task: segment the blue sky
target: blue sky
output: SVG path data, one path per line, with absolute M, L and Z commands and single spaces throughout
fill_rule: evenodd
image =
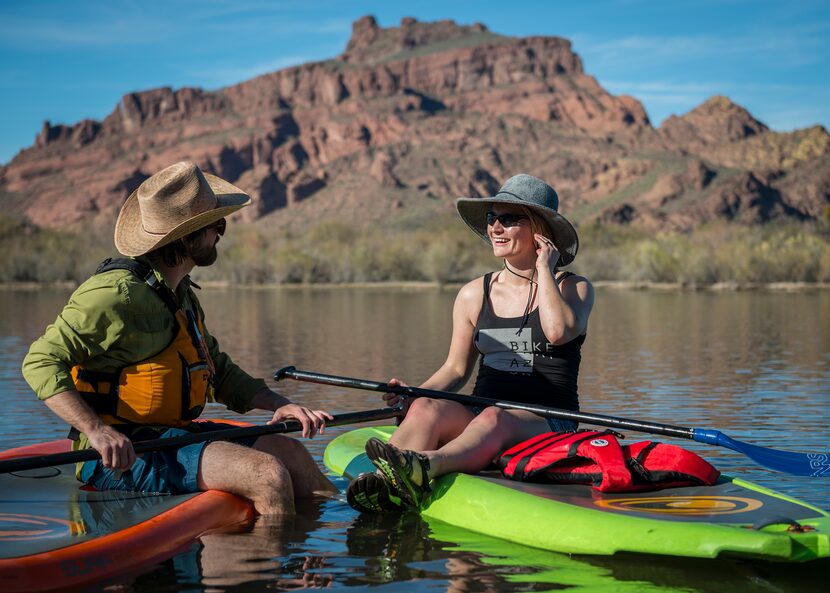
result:
M 351 32 L 351 22 L 365 14 L 374 14 L 382 27 L 397 26 L 404 15 L 423 20 L 451 19 L 464 24 L 482 22 L 494 32 L 513 36 L 554 35 L 569 38 L 589 73 L 614 94 L 631 94 L 643 102 L 655 126 L 670 114 L 683 114 L 714 94 L 727 95 L 774 129 L 784 131 L 819 123 L 830 129 L 830 3 L 825 0 L 594 0 L 501 1 L 477 0 L 416 1 L 254 0 L 5 0 L 0 7 L 0 163 L 9 161 L 21 148 L 31 145 L 44 120 L 70 124 L 85 118 L 103 119 L 124 93 L 164 86 L 197 86 L 214 90 L 276 69 L 336 56 L 343 50 Z

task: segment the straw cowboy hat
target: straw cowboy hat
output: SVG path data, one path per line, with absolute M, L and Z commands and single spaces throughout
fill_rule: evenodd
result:
M 559 199 L 555 190 L 539 178 L 526 174 L 519 174 L 508 179 L 498 192 L 494 196 L 485 198 L 458 198 L 455 204 L 463 221 L 477 234 L 489 243 L 486 216 L 493 203 L 517 204 L 527 207 L 541 218 L 550 229 L 553 242 L 560 254 L 559 265 L 565 266 L 572 262 L 578 251 L 578 235 L 573 225 L 558 212 Z
M 115 226 L 114 243 L 119 252 L 127 256 L 139 256 L 166 245 L 215 222 L 251 203 L 251 197 L 237 187 L 218 177 L 202 171 L 192 162 L 180 162 L 166 168 L 147 179 L 128 197 L 121 210 Z

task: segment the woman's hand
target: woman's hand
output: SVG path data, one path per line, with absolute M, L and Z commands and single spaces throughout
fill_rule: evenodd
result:
M 392 392 L 388 392 L 383 395 L 385 401 L 388 406 L 393 407 L 400 405 L 404 407 L 404 413 L 408 408 L 410 399 L 397 393 Z M 388 388 L 401 387 L 408 387 L 409 385 L 403 381 L 392 377 L 388 383 Z
M 324 431 L 326 420 L 332 420 L 333 416 L 327 412 L 322 410 L 312 410 L 292 403 L 288 403 L 276 409 L 271 420 L 266 423 L 270 425 L 290 419 L 298 421 L 302 426 L 302 436 L 306 438 L 311 438 L 318 433 L 322 434 Z
M 553 275 L 555 269 L 560 257 L 560 253 L 555 246 L 552 240 L 541 234 L 535 232 L 534 237 L 537 247 L 536 251 L 537 255 L 536 265 L 537 273 L 541 274 L 542 272 L 547 270 Z

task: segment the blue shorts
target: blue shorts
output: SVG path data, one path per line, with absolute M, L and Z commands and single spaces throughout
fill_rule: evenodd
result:
M 546 419 L 551 432 L 572 432 L 576 431 L 578 427 L 578 423 L 570 420 L 560 419 L 551 417 Z M 466 406 L 477 416 L 486 408 L 478 406 Z
M 84 462 L 79 476 L 83 482 L 99 490 L 120 490 L 142 492 L 177 494 L 190 493 L 199 491 L 197 480 L 201 457 L 207 442 L 187 445 L 177 449 L 166 449 L 146 452 L 140 455 L 130 469 L 119 473 L 114 470 L 105 468 L 100 460 Z M 199 432 L 204 432 L 227 429 L 227 424 L 212 422 L 200 422 L 193 425 L 194 430 L 171 428 L 159 434 L 155 432 L 136 440 L 143 440 L 147 438 L 169 438 Z M 258 437 L 234 440 L 237 444 L 251 447 Z M 137 437 L 142 433 L 140 428 L 133 436 Z
M 578 423 L 570 420 L 555 418 L 546 418 L 546 419 L 551 431 L 554 432 L 575 432 L 578 428 Z

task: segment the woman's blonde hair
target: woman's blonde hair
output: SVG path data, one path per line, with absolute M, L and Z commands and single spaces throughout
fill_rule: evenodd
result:
M 537 215 L 534 211 L 527 207 L 522 205 L 520 208 L 522 212 L 530 221 L 531 229 L 534 234 L 538 233 L 553 241 L 552 233 L 546 222 Z
M 521 205 L 520 208 L 523 214 L 527 216 L 529 220 L 532 233 L 537 234 L 537 233 L 549 239 L 553 242 L 554 240 L 553 234 L 548 224 L 531 209 L 525 206 Z M 557 265 L 555 269 L 559 269 L 559 265 Z

